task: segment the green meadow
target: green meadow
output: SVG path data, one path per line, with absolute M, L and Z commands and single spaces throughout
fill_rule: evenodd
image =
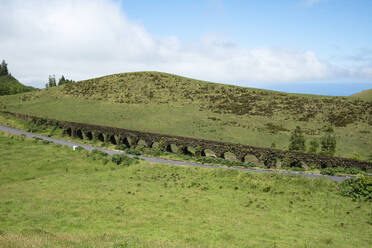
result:
M 158 72 L 139 72 L 112 75 L 28 93 L 0 97 L 0 109 L 15 112 L 70 121 L 80 122 L 168 134 L 231 142 L 264 147 L 275 147 L 279 149 L 288 149 L 289 140 L 292 130 L 299 125 L 304 132 L 308 147 L 312 140 L 319 141 L 329 125 L 334 128 L 337 141 L 336 156 L 353 158 L 365 160 L 370 159 L 372 148 L 372 101 L 367 93 L 363 93 L 361 99 L 357 96 L 349 97 L 340 97 L 294 94 L 211 83 Z
M 372 241 L 372 201 L 355 200 L 340 195 L 340 184 L 324 179 L 306 179 L 302 177 L 242 172 L 222 169 L 192 168 L 149 163 L 142 161 L 129 165 L 118 165 L 112 162 L 110 157 L 94 155 L 85 151 L 72 151 L 71 148 L 1 132 L 0 140 L 0 247 L 368 247 Z

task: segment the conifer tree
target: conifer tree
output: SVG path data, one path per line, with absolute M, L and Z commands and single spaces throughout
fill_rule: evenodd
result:
M 62 75 L 58 82 L 58 86 L 62 85 L 67 83 L 65 77 Z
M 53 87 L 57 86 L 56 82 L 55 75 L 51 76 L 51 74 L 48 79 L 48 83 L 46 84 L 46 88 Z
M 326 130 L 326 134 L 321 138 L 321 154 L 325 155 L 334 156 L 334 155 L 336 151 L 336 139 L 334 135 L 334 131 L 332 127 L 330 127 Z
M 5 60 L 2 60 L 1 64 L 0 65 L 0 76 L 4 76 L 9 74 L 7 66 L 7 62 L 6 64 Z
M 304 152 L 305 150 L 305 139 L 302 132 L 301 128 L 298 125 L 292 133 L 291 138 L 290 136 L 290 141 L 289 150 L 294 151 L 300 151 Z

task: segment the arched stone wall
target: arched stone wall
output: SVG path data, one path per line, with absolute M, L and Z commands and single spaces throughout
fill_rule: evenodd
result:
M 127 140 L 128 145 L 135 146 L 140 138 L 152 146 L 155 144 L 160 147 L 167 147 L 171 144 L 175 145 L 184 152 L 184 147 L 191 147 L 195 148 L 196 152 L 200 154 L 203 150 L 209 149 L 215 152 L 217 157 L 223 157 L 226 152 L 230 152 L 234 154 L 237 160 L 244 161 L 245 155 L 252 155 L 256 157 L 258 161 L 265 163 L 268 166 L 275 166 L 280 161 L 299 161 L 306 165 L 315 165 L 318 167 L 353 167 L 365 170 L 372 170 L 372 163 L 353 159 L 325 156 L 323 155 L 281 150 L 257 147 L 246 145 L 214 141 L 185 137 L 154 133 L 143 132 L 118 128 L 81 123 L 62 121 L 31 116 L 4 111 L 0 111 L 28 121 L 37 121 L 53 125 L 58 124 L 60 128 L 63 128 L 65 134 L 75 136 L 75 130 L 82 130 L 92 133 L 92 138 L 107 142 L 109 138 L 118 136 L 122 137 L 123 144 Z

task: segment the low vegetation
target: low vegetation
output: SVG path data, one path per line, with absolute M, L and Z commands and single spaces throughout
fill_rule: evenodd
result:
M 260 174 L 219 169 L 193 168 L 154 164 L 135 159 L 128 165 L 117 165 L 116 159 L 98 151 L 89 152 L 83 149 L 74 151 L 70 148 L 24 137 L 0 133 L 0 213 L 0 247 L 9 247 L 199 247 L 368 247 L 371 242 L 372 202 L 365 197 L 354 197 L 355 192 L 365 192 L 364 183 L 350 183 L 344 187 L 327 179 L 306 179 L 301 177 L 272 174 Z M 342 196 L 352 194 L 353 198 Z

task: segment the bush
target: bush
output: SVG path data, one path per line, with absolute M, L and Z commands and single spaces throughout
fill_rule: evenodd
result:
M 122 162 L 122 158 L 121 155 L 117 154 L 116 154 L 112 156 L 112 162 L 117 164 L 118 165 Z
M 320 173 L 324 175 L 328 175 L 333 176 L 339 174 L 349 174 L 353 175 L 360 174 L 365 174 L 365 172 L 357 168 L 353 168 L 337 167 L 330 167 L 322 169 Z
M 205 164 L 216 164 L 230 166 L 236 166 L 249 167 L 253 167 L 256 165 L 250 162 L 232 161 L 221 158 L 207 157 L 198 157 L 196 160 L 197 162 Z
M 38 143 L 42 141 L 43 141 L 43 139 L 36 137 L 31 138 L 33 139 L 33 143 Z
M 42 121 L 40 120 L 36 120 L 38 121 L 30 121 L 26 123 L 26 128 L 28 132 L 33 132 L 31 133 L 36 132 L 43 131 L 47 128 L 46 127 Z
M 107 156 L 109 155 L 106 153 L 95 149 L 91 151 L 88 155 L 88 157 L 91 157 L 93 161 L 94 160 L 102 160 L 105 165 L 108 161 Z
M 330 128 L 326 131 L 326 135 L 321 138 L 321 154 L 330 156 L 334 156 L 334 155 L 336 151 L 336 139 L 333 133 L 334 133 L 333 129 L 331 128 Z
M 138 163 L 139 158 L 138 157 L 134 158 L 131 158 L 127 156 L 123 155 L 116 154 L 112 156 L 112 162 L 118 165 L 123 165 L 128 166 L 132 164 Z
M 131 148 L 128 148 L 125 150 L 128 154 L 137 155 L 135 156 L 142 155 L 142 152 L 139 150 L 135 148 L 129 147 Z
M 302 132 L 301 127 L 297 126 L 293 132 L 290 138 L 290 142 L 289 149 L 291 151 L 300 151 L 304 152 L 305 150 L 305 139 Z
M 316 154 L 318 150 L 319 146 L 319 144 L 317 140 L 314 140 L 310 141 L 309 151 L 307 152 L 311 153 Z
M 53 127 L 50 131 L 48 135 L 48 137 L 49 137 L 53 136 L 58 127 L 56 124 L 54 127 L 53 125 Z
M 92 156 L 93 155 L 102 156 L 103 157 L 108 156 L 108 154 L 99 150 L 95 149 L 91 151 Z
M 117 145 L 115 148 L 115 149 L 120 150 L 125 150 L 129 148 L 124 144 L 119 144 L 121 145 Z
M 85 150 L 86 149 L 80 146 L 77 146 L 75 150 L 76 151 L 80 152 Z
M 341 194 L 345 196 L 350 197 L 357 199 L 372 200 L 372 177 L 368 176 L 370 177 L 360 176 L 362 177 L 348 179 L 343 182 L 342 183 L 340 187 L 341 189 Z

